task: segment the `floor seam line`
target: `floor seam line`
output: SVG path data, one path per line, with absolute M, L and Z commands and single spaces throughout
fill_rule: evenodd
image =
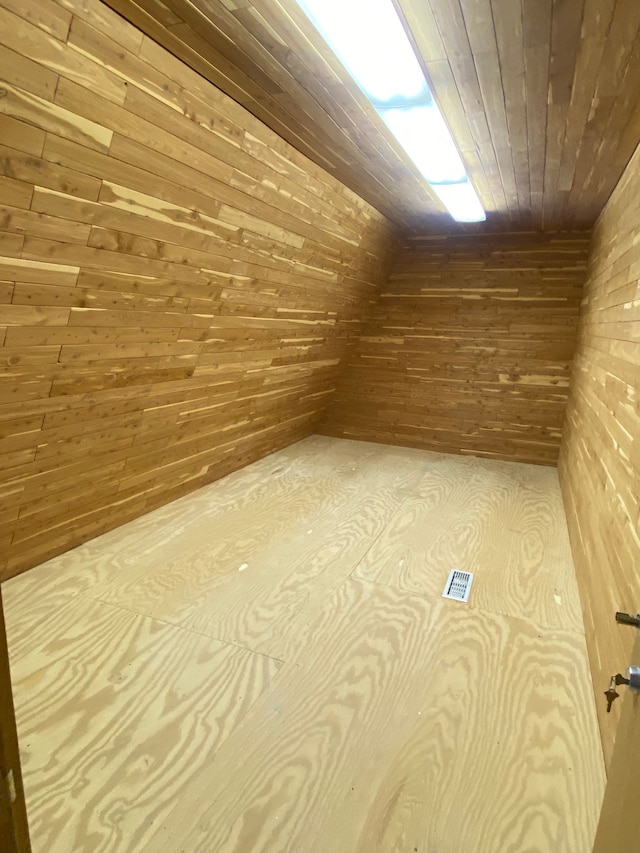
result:
M 261 656 L 282 664 L 287 663 L 284 659 L 273 656 L 230 641 L 221 639 L 191 628 L 162 619 L 156 616 L 126 607 L 120 604 L 116 604 L 98 597 L 89 596 L 78 593 L 88 600 L 144 618 L 153 620 L 169 627 L 211 640 L 255 655 Z

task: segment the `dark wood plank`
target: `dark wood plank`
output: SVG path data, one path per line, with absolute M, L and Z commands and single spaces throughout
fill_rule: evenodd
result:
M 0 150 L 5 194 L 0 212 L 0 298 L 2 305 L 0 411 L 3 514 L 0 518 L 3 553 L 0 576 L 8 577 L 312 432 L 322 414 L 366 309 L 385 278 L 398 237 L 395 228 L 373 207 L 284 141 L 250 113 L 96 0 L 59 0 L 59 20 L 72 13 L 63 41 L 2 0 L 0 18 L 12 22 L 15 50 L 28 55 L 0 100 L 8 133 Z M 26 72 L 39 58 L 43 76 L 30 80 Z
M 588 235 L 508 235 L 415 238 L 404 246 L 372 312 L 368 315 L 362 336 L 328 408 L 321 430 L 329 435 L 512 460 L 554 464 L 558 456 L 585 270 Z

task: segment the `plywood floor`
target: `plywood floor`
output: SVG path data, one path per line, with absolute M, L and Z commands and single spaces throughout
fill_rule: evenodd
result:
M 3 586 L 34 853 L 497 853 L 589 853 L 605 781 L 577 594 L 556 472 L 550 469 L 314 436 L 13 580 Z M 477 572 L 469 606 L 440 597 L 450 567 Z

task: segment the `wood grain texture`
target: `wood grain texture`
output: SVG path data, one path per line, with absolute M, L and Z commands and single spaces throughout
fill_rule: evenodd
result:
M 584 234 L 513 235 L 425 237 L 411 239 L 398 255 L 387 286 L 382 290 L 328 408 L 320 431 L 330 435 L 528 462 L 555 464 L 560 444 L 589 238 Z
M 4 588 L 35 853 L 71 853 L 89 848 L 105 853 L 198 850 L 225 853 L 387 853 L 410 850 L 565 853 L 591 849 L 604 782 L 601 750 L 556 471 L 549 468 L 469 458 L 316 436 L 299 442 L 9 581 Z M 440 593 L 452 564 L 477 572 L 470 606 L 442 600 Z M 420 502 L 433 514 L 421 540 L 410 523 Z M 391 561 L 409 552 L 416 557 L 410 575 L 389 573 Z M 472 535 L 457 536 L 464 513 L 470 513 Z M 516 520 L 522 544 L 513 547 Z M 255 653 L 267 649 L 283 661 Z
M 179 847 L 232 853 L 323 850 L 331 853 L 427 849 L 472 849 L 481 853 L 503 850 L 570 851 L 590 848 L 602 780 L 590 770 L 598 750 L 588 685 L 573 681 L 574 661 L 586 666 L 583 637 L 572 633 L 548 632 L 543 637 L 535 626 L 490 614 L 458 610 L 428 599 L 350 578 L 327 600 L 313 627 L 314 645 L 281 675 L 276 689 L 259 700 L 236 733 L 248 746 L 241 757 L 231 741 L 219 751 L 216 772 L 205 771 L 193 783 L 148 848 L 149 853 Z M 588 754 L 579 755 L 575 737 L 581 726 L 589 728 Z M 582 799 L 582 826 L 567 827 L 567 818 Z
M 582 307 L 578 345 L 574 363 L 566 431 L 559 466 L 581 596 L 602 734 L 608 759 L 611 753 L 620 711 L 615 707 L 608 716 L 600 693 L 607 688 L 609 677 L 626 666 L 635 632 L 615 624 L 615 611 L 640 612 L 640 519 L 639 510 L 640 458 L 640 250 L 637 233 L 640 227 L 640 155 L 638 151 L 594 229 L 588 275 Z
M 25 797 L 15 716 L 13 696 L 2 596 L 0 590 L 0 847 L 4 853 L 31 853 Z
M 570 0 L 395 0 L 396 6 L 486 210 L 489 222 L 476 230 L 513 228 L 543 230 L 591 227 L 616 184 L 640 139 L 640 13 L 634 0 Z M 416 230 L 469 231 L 467 226 L 456 226 L 431 195 L 368 102 L 293 0 L 108 0 L 111 6 L 234 98 L 290 142 L 396 222 Z
M 310 433 L 321 416 L 362 313 L 386 275 L 396 238 L 394 229 L 377 211 L 277 136 L 252 115 L 97 0 L 51 0 L 39 17 L 32 6 L 1 0 L 0 45 L 13 52 L 0 55 L 5 82 L 0 103 L 0 170 L 8 183 L 0 208 L 0 337 L 4 372 L 0 386 L 1 458 L 3 471 L 0 578 L 12 575 Z
M 556 471 L 551 468 L 442 456 L 430 468 L 359 564 L 353 575 L 372 582 L 388 584 L 408 592 L 436 597 L 442 593 L 443 580 L 453 566 L 475 572 L 472 607 L 524 619 L 531 619 L 541 626 L 582 631 L 582 619 L 574 575 L 566 568 L 571 564 L 570 547 Z
M 96 851 L 139 850 L 154 832 L 157 821 L 166 815 L 185 778 L 209 760 L 278 670 L 278 662 L 123 610 L 76 596 L 25 634 L 18 627 L 10 637 L 22 758 L 27 779 L 27 800 L 34 850 Z
M 93 585 L 90 594 L 102 600 L 136 610 L 184 627 L 285 660 L 301 645 L 304 621 L 317 605 L 317 598 L 341 583 L 381 534 L 419 478 L 414 455 L 401 450 L 389 453 L 387 466 L 379 468 L 376 451 L 359 449 L 336 467 L 333 454 L 329 455 L 333 466 L 325 470 L 313 456 L 308 461 L 302 456 L 286 475 L 274 477 L 266 494 L 258 494 L 251 504 L 243 500 L 233 514 L 207 514 L 206 521 L 193 530 L 187 552 L 174 561 L 163 561 L 155 566 L 130 566 L 125 578 L 114 583 L 115 575 Z M 393 474 L 388 470 L 392 457 L 395 461 Z

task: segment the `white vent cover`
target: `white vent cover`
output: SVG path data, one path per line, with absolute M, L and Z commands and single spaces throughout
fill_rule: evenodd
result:
M 443 592 L 443 597 L 465 602 L 468 601 L 472 583 L 474 577 L 473 573 L 466 572 L 458 570 L 451 570 Z

